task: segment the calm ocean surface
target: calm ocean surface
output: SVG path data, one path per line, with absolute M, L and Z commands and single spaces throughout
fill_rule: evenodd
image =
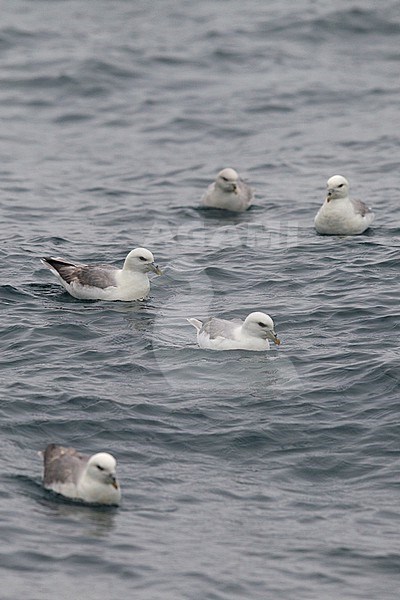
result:
M 400 507 L 399 300 L 400 6 L 398 0 L 337 0 L 327 3 L 310 0 L 126 1 L 2 0 L 0 27 L 1 380 L 0 461 L 1 600 L 398 600 L 400 584 Z M 151 297 L 146 303 L 87 302 L 71 299 L 39 261 L 41 255 L 55 255 L 79 261 L 121 263 L 136 245 L 151 249 L 165 275 L 153 279 Z M 74 446 L 87 454 L 106 449 L 116 456 L 124 500 L 119 508 L 96 508 L 64 501 L 42 490 L 40 451 L 49 441 Z M 282 345 L 266 353 L 202 351 L 185 317 L 243 317 L 255 309 L 272 314 Z M 361 237 L 318 237 L 312 220 L 324 198 L 326 180 L 337 172 L 349 178 L 352 195 L 366 200 L 377 212 L 373 228 Z M 233 215 L 198 209 L 200 196 L 219 170 L 230 165 L 256 189 L 255 206 L 245 214 Z

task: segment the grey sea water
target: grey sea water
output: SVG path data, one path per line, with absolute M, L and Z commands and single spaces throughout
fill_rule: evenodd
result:
M 1 600 L 89 600 L 133 598 L 143 600 L 378 600 L 398 600 L 400 579 L 399 322 L 399 175 L 400 7 L 398 1 L 336 0 L 332 2 L 237 0 L 191 2 L 2 0 L 0 27 L 1 381 L 0 462 Z M 152 251 L 165 275 L 153 279 L 151 297 L 144 303 L 84 302 L 69 297 L 39 261 L 41 255 L 56 255 L 79 261 L 121 263 L 128 251 L 141 244 Z M 116 455 L 124 499 L 118 509 L 97 508 L 66 502 L 42 490 L 40 451 L 49 441 L 74 446 L 85 453 L 107 450 Z M 266 353 L 201 351 L 186 317 L 242 317 L 256 309 L 272 314 L 282 345 Z M 376 211 L 376 222 L 366 235 L 345 238 L 317 236 L 312 220 L 324 198 L 326 179 L 338 172 L 349 179 L 353 196 L 363 198 Z M 255 206 L 245 214 L 233 215 L 198 209 L 199 198 L 221 167 L 235 168 L 256 190 Z

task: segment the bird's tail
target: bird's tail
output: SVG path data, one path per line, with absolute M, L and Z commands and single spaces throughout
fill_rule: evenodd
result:
M 201 327 L 202 329 L 203 324 L 200 320 L 193 318 L 187 318 L 187 320 L 191 325 L 195 327 L 197 331 L 200 331 Z
M 41 257 L 40 259 L 43 264 L 48 268 L 57 270 L 61 267 L 65 267 L 66 266 L 71 267 L 78 266 L 74 263 L 72 263 L 61 258 L 47 257 Z

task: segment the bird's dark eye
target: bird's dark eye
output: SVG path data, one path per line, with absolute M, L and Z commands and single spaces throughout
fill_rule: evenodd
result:
M 144 261 L 148 260 L 144 257 L 142 256 L 141 256 L 139 256 L 139 260 Z
M 228 178 L 227 178 L 223 176 L 221 176 L 221 179 L 225 181 L 226 182 L 228 182 Z
M 266 324 L 262 322 L 258 322 L 258 325 L 261 327 L 266 327 Z
M 340 184 L 339 183 L 338 188 L 342 188 L 344 186 L 343 182 L 342 184 Z
M 104 468 L 102 466 L 98 465 L 96 465 L 97 467 L 100 471 L 104 471 Z

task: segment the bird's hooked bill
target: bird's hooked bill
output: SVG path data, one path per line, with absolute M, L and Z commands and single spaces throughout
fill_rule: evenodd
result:
M 162 275 L 163 273 L 160 268 L 156 265 L 155 264 L 151 264 L 151 267 L 155 274 L 156 273 L 158 275 Z
M 279 345 L 280 345 L 281 341 L 280 340 L 275 332 L 276 331 L 269 331 L 266 333 L 266 337 L 270 339 L 274 344 Z

